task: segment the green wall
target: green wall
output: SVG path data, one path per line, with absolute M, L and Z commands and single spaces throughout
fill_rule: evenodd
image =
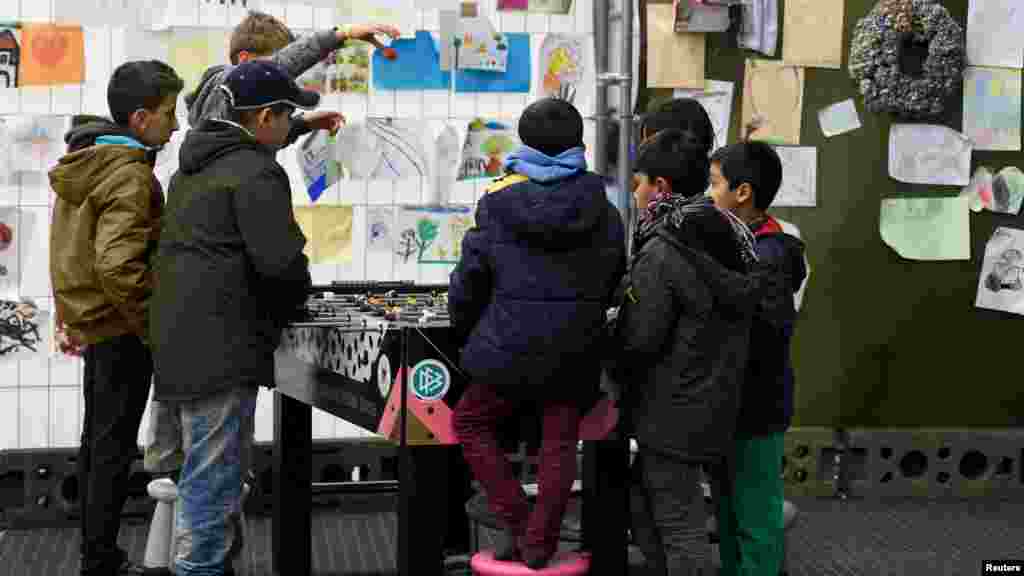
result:
M 956 187 L 906 185 L 889 178 L 887 152 L 890 117 L 867 113 L 846 68 L 852 27 L 876 4 L 873 0 L 846 0 L 843 70 L 806 69 L 801 145 L 818 147 L 818 206 L 814 208 L 779 208 L 775 214 L 798 225 L 808 245 L 808 255 L 813 270 L 796 330 L 793 353 L 796 375 L 796 426 L 863 427 L 1000 427 L 1024 424 L 1024 372 L 1015 361 L 1024 357 L 1024 318 L 973 307 L 985 243 L 997 226 L 1024 226 L 1015 215 L 971 214 L 972 260 L 959 262 L 920 262 L 904 260 L 882 242 L 878 230 L 880 198 L 896 196 L 956 196 L 961 191 Z M 735 40 L 724 34 L 708 35 L 707 78 L 736 82 L 731 140 L 736 139 L 740 122 L 744 58 L 764 56 L 735 49 Z M 820 130 L 816 114 L 824 106 L 853 97 L 864 125 L 860 130 L 826 140 Z M 973 155 L 972 168 L 984 164 L 995 170 L 1012 164 L 1024 168 L 1021 152 L 981 152 Z M 958 91 L 949 101 L 945 118 L 933 122 L 961 129 L 962 93 Z M 966 30 L 967 0 L 947 0 L 943 3 Z M 779 56 L 785 32 L 780 21 Z

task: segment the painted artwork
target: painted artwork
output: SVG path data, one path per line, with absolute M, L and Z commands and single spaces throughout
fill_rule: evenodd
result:
M 17 298 L 19 290 L 19 262 L 17 237 L 20 233 L 19 209 L 15 207 L 0 207 L 0 299 L 12 300 Z
M 463 146 L 462 157 L 457 177 L 459 181 L 482 179 L 490 179 L 500 176 L 503 172 L 504 159 L 521 145 L 516 131 L 504 124 L 478 119 L 469 123 L 466 139 Z
M 391 206 L 368 206 L 367 211 L 367 252 L 391 252 L 394 246 L 395 209 Z
M 1002 311 L 1024 316 L 1024 230 L 999 226 L 993 234 L 986 247 L 976 295 L 976 307 L 986 309 Z
M 367 94 L 369 88 L 371 47 L 364 43 L 353 43 L 347 47 L 334 51 L 325 59 L 300 76 L 297 81 L 303 89 L 315 91 L 321 94 L 344 93 L 356 93 Z
M 492 72 L 506 72 L 509 53 L 508 39 L 504 34 L 497 32 L 486 18 L 475 18 L 459 20 L 458 32 L 453 39 L 457 54 L 457 65 L 458 69 L 481 70 Z
M 529 12 L 551 14 L 568 14 L 572 6 L 573 0 L 498 0 L 498 11 L 523 12 Z
M 42 311 L 30 300 L 17 301 L 13 300 L 1 300 L 0 305 L 0 359 L 9 360 L 18 359 L 25 356 L 49 353 L 49 348 L 47 335 L 50 328 L 50 314 Z
M 973 143 L 975 150 L 996 151 L 1021 151 L 1021 90 L 1022 86 L 1021 71 L 1014 69 L 984 68 L 969 67 L 965 70 L 964 83 L 963 132 Z
M 977 212 L 984 210 L 999 213 L 1017 215 L 1024 201 L 1024 173 L 1016 167 L 1010 166 L 1004 168 L 994 175 L 990 169 L 984 166 L 979 166 L 972 177 L 970 183 L 963 191 L 961 195 L 967 197 L 972 211 Z
M 438 207 L 404 206 L 400 209 L 398 221 L 398 234 L 395 240 L 395 253 L 402 258 L 404 263 L 415 262 L 421 264 L 456 264 L 460 260 L 463 237 L 474 224 L 470 207 Z
M 64 151 L 63 138 L 67 123 L 66 118 L 58 116 L 22 116 L 10 118 L 7 127 L 10 140 L 10 172 L 26 172 L 45 173 L 58 162 Z
M 548 34 L 545 38 L 541 47 L 539 72 L 542 76 L 539 97 L 550 97 L 563 99 L 571 103 L 574 102 L 578 85 L 581 81 L 586 71 L 585 36 L 562 34 Z
M 337 160 L 336 145 L 336 137 L 325 130 L 318 130 L 309 134 L 302 142 L 296 151 L 298 162 L 310 201 L 315 203 L 325 191 L 339 181 L 342 172 L 341 163 Z
M 24 22 L 13 25 L 0 27 L 0 81 L 3 87 L 68 85 L 84 83 L 85 72 L 84 33 L 81 26 L 75 25 Z
M 362 122 L 347 124 L 338 132 L 336 146 L 338 160 L 347 178 L 358 180 L 399 180 L 425 178 L 431 174 L 427 150 L 434 144 L 428 138 L 424 122 L 419 120 L 371 117 Z
M 530 33 L 512 33 L 503 35 L 508 47 L 508 54 L 504 73 L 484 70 L 465 69 L 457 71 L 455 81 L 455 91 L 465 93 L 530 93 L 532 66 L 532 55 L 530 45 Z

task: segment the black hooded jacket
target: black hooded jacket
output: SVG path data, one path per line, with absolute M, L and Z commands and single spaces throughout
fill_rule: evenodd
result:
M 151 335 L 156 373 L 155 396 L 157 400 L 187 400 L 214 394 L 236 386 L 273 386 L 273 356 L 283 329 L 306 298 L 311 284 L 307 259 L 303 252 L 306 240 L 295 219 L 288 176 L 275 159 L 273 150 L 263 145 L 236 124 L 209 119 L 187 135 L 180 153 L 180 167 L 170 182 L 156 265 L 156 282 L 151 313 Z

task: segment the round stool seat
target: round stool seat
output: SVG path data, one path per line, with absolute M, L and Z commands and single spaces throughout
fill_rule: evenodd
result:
M 586 575 L 590 567 L 590 556 L 584 553 L 574 552 L 559 552 L 552 559 L 547 567 L 538 571 L 532 570 L 520 562 L 508 562 L 495 560 L 493 556 L 494 550 L 485 550 L 474 555 L 471 560 L 470 565 L 475 576 L 581 576 Z

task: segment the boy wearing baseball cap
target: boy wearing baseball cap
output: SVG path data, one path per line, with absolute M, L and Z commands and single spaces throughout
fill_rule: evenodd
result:
M 180 511 L 176 529 L 177 555 L 174 568 L 177 576 L 233 574 L 231 564 L 240 547 L 239 506 L 244 475 L 248 472 L 258 386 L 272 386 L 274 375 L 273 354 L 292 313 L 304 303 L 311 281 L 303 249 L 306 241 L 293 215 L 289 177 L 275 159 L 275 152 L 287 142 L 292 114 L 298 109 L 314 109 L 320 95 L 301 90 L 281 66 L 266 60 L 243 63 L 231 71 L 221 87 L 229 107 L 225 119 L 207 119 L 188 134 L 181 149 L 180 168 L 171 179 L 158 253 L 150 330 L 156 373 L 153 396 L 179 420 L 185 457 L 178 484 Z

